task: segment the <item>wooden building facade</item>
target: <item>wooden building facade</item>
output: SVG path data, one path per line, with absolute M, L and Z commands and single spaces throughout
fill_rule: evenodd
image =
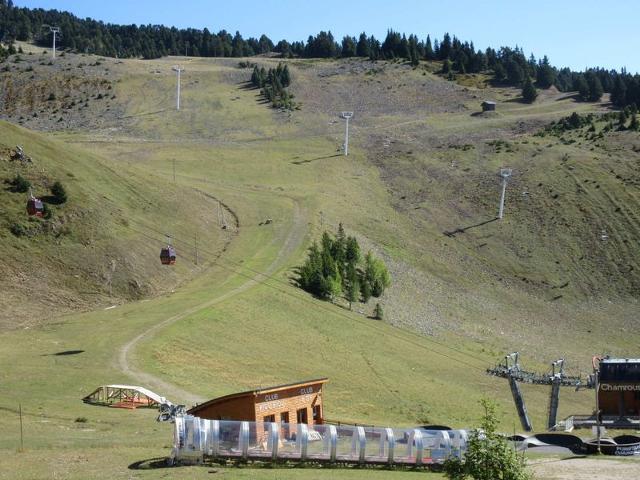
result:
M 293 427 L 299 423 L 314 425 L 323 423 L 323 412 L 322 393 L 323 385 L 328 381 L 327 377 L 301 382 L 258 389 L 232 394 L 217 398 L 195 406 L 188 410 L 189 414 L 210 420 L 239 420 L 257 422 L 275 422 L 289 424 Z

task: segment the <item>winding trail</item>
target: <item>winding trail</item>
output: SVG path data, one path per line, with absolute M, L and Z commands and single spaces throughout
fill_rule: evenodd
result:
M 282 241 L 282 245 L 273 261 L 262 273 L 255 275 L 241 285 L 225 293 L 193 306 L 150 327 L 129 341 L 120 348 L 118 356 L 118 366 L 120 370 L 138 383 L 158 392 L 176 403 L 185 404 L 193 404 L 203 402 L 203 398 L 185 390 L 137 367 L 133 361 L 132 356 L 136 348 L 141 342 L 149 340 L 161 330 L 191 315 L 236 296 L 261 283 L 264 279 L 264 275 L 270 275 L 283 265 L 284 261 L 300 246 L 307 232 L 306 218 L 302 215 L 299 204 L 294 199 L 294 206 L 292 224 L 289 230 L 284 232 L 274 239 L 274 243 Z

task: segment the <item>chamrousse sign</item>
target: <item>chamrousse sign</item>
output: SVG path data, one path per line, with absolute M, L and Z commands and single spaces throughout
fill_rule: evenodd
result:
M 602 383 L 600 386 L 600 390 L 605 391 L 621 391 L 640 392 L 640 384 L 631 384 L 633 385 L 625 384 L 617 384 Z

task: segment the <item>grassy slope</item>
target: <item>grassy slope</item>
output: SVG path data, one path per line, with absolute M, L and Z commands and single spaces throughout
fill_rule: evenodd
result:
M 25 477 L 47 475 L 51 470 L 65 476 L 85 477 L 100 465 L 116 476 L 127 476 L 127 463 L 163 455 L 170 440 L 169 426 L 152 424 L 150 412 L 125 412 L 84 406 L 78 398 L 102 382 L 133 381 L 119 372 L 113 356 L 128 339 L 167 317 L 220 296 L 247 281 L 246 277 L 272 266 L 298 213 L 308 225 L 305 242 L 318 235 L 321 225 L 335 227 L 338 221 L 389 256 L 390 261 L 408 264 L 430 288 L 415 295 L 403 272 L 391 295 L 408 299 L 409 316 L 420 316 L 420 299 L 426 290 L 442 316 L 437 338 L 474 357 L 458 354 L 421 337 L 315 301 L 287 285 L 290 267 L 299 263 L 305 243 L 295 245 L 294 255 L 277 263 L 277 280 L 244 291 L 217 305 L 203 309 L 168 328 L 133 352 L 136 363 L 185 389 L 206 397 L 255 386 L 320 375 L 332 378 L 327 390 L 327 415 L 332 418 L 370 423 L 409 424 L 425 421 L 468 426 L 478 414 L 476 399 L 488 394 L 503 405 L 505 430 L 514 429 L 514 417 L 505 382 L 484 376 L 482 369 L 506 349 L 538 350 L 538 361 L 567 350 L 576 359 L 607 348 L 630 352 L 637 339 L 597 323 L 600 312 L 578 302 L 557 306 L 519 287 L 489 281 L 492 258 L 472 259 L 466 245 L 442 237 L 441 228 L 468 218 L 445 206 L 452 201 L 443 190 L 434 190 L 431 205 L 443 207 L 426 218 L 409 215 L 394 202 L 398 185 L 391 182 L 364 136 L 355 141 L 348 160 L 334 156 L 342 125 L 332 125 L 330 114 L 309 108 L 288 118 L 256 103 L 255 91 L 238 88 L 242 74 L 230 62 L 198 60 L 187 64 L 194 77 L 186 83 L 182 111 L 137 116 L 134 127 L 114 140 L 110 134 L 59 134 L 60 139 L 105 154 L 119 165 L 171 179 L 171 158 L 177 158 L 180 184 L 201 189 L 229 203 L 240 218 L 240 230 L 221 264 L 170 296 L 112 310 L 63 318 L 56 324 L 28 332 L 3 333 L 0 365 L 16 365 L 3 371 L 8 390 L 0 399 L 3 408 L 10 410 L 0 424 L 9 434 L 1 446 L 12 451 L 17 445 L 15 406 L 20 401 L 31 415 L 26 420 L 29 453 L 8 456 L 9 465 L 24 467 L 39 453 L 46 457 L 46 469 L 34 464 L 24 470 Z M 568 113 L 575 105 L 560 102 L 530 107 L 509 104 L 504 116 L 465 128 L 458 126 L 469 114 L 436 112 L 428 122 L 417 113 L 405 116 L 395 112 L 369 120 L 385 126 L 414 120 L 420 128 L 426 124 L 439 136 L 452 131 L 464 136 L 486 129 L 507 127 L 520 116 L 546 120 Z M 128 111 L 134 114 L 157 111 L 170 99 L 171 75 L 148 76 L 149 69 L 168 70 L 174 59 L 154 62 L 126 62 L 128 75 L 117 87 L 117 96 L 128 98 Z M 543 426 L 546 389 L 524 387 L 535 425 Z M 561 415 L 590 409 L 590 393 L 562 392 Z M 580 333 L 562 328 L 558 336 L 549 327 L 574 316 L 580 310 Z M 607 307 L 614 323 L 622 323 L 629 308 L 624 304 Z M 300 84 L 310 89 L 314 78 L 309 68 L 295 71 Z M 441 168 L 438 151 L 427 150 L 431 154 L 419 156 L 432 168 Z M 42 356 L 75 347 L 86 351 L 81 356 Z M 493 233 L 498 249 L 513 232 L 501 233 L 508 225 Z M 537 174 L 554 179 L 541 157 Z M 306 472 L 297 470 L 274 474 L 304 478 Z M 207 244 L 200 254 L 212 260 L 215 251 Z M 271 478 L 273 471 L 251 471 L 251 475 Z M 385 135 L 396 135 L 401 126 L 385 128 Z M 224 476 L 241 477 L 244 471 L 224 471 Z M 271 226 L 257 226 L 266 217 L 275 219 Z M 89 418 L 85 425 L 73 421 L 79 415 Z M 204 475 L 207 469 L 192 469 L 189 474 Z M 405 161 L 396 153 L 387 163 Z M 358 472 L 333 473 L 348 478 Z
M 17 172 L 32 182 L 35 195 L 46 196 L 52 183 L 59 179 L 67 190 L 69 201 L 63 205 L 51 207 L 54 213 L 50 221 L 28 219 L 25 209 L 27 194 L 13 193 L 4 186 L 0 193 L 3 208 L 0 217 L 0 233 L 5 251 L 5 273 L 0 280 L 3 291 L 0 319 L 4 326 L 15 327 L 37 324 L 61 311 L 86 309 L 97 304 L 109 304 L 157 293 L 173 287 L 182 279 L 198 270 L 194 263 L 193 254 L 186 248 L 182 249 L 183 261 L 174 269 L 161 268 L 157 257 L 164 240 L 163 232 L 172 233 L 180 231 L 187 239 L 198 233 L 214 252 L 220 252 L 231 235 L 212 227 L 217 223 L 215 202 L 201 194 L 179 188 L 161 179 L 152 184 L 123 165 L 115 168 L 99 156 L 60 142 L 54 141 L 3 122 L 0 131 L 4 152 L 16 145 L 23 145 L 27 154 L 33 158 L 33 163 L 25 166 L 4 156 L 0 160 L 0 179 L 11 179 Z M 31 236 L 16 237 L 8 229 L 17 222 L 35 233 Z M 196 215 L 193 208 L 194 202 L 210 215 Z

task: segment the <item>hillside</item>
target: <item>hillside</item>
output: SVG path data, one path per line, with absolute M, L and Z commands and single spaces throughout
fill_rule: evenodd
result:
M 92 223 L 75 224 L 72 232 L 55 250 L 46 236 L 31 238 L 2 237 L 10 244 L 9 264 L 23 265 L 25 252 L 43 262 L 53 253 L 60 255 L 58 274 L 69 270 L 77 257 L 88 272 L 96 271 L 114 249 L 129 269 L 116 291 L 122 300 L 134 297 L 127 287 L 130 276 L 149 282 L 145 296 L 170 288 L 156 258 L 164 230 L 171 226 L 179 250 L 191 252 L 197 231 L 200 259 L 211 267 L 197 271 L 192 263 L 180 263 L 174 283 L 192 273 L 196 277 L 170 294 L 124 304 L 114 309 L 64 316 L 30 331 L 2 331 L 0 366 L 14 365 L 18 355 L 25 359 L 7 373 L 8 392 L 0 396 L 0 406 L 8 412 L 0 428 L 14 432 L 16 404 L 29 412 L 26 426 L 33 441 L 25 455 L 7 455 L 16 469 L 43 454 L 50 460 L 29 465 L 22 477 L 45 477 L 49 466 L 67 478 L 86 478 L 86 463 L 126 478 L 129 463 L 166 455 L 170 429 L 152 423 L 152 412 L 124 412 L 81 405 L 80 396 L 101 383 L 141 383 L 176 401 L 194 402 L 248 388 L 317 376 L 330 376 L 325 402 L 328 419 L 363 423 L 403 425 L 434 423 L 468 426 L 476 422 L 479 398 L 487 395 L 500 403 L 502 428 L 512 432 L 517 421 L 505 380 L 486 376 L 484 370 L 508 352 L 519 350 L 527 368 L 546 371 L 549 362 L 565 356 L 573 373 L 589 371 L 591 354 L 637 355 L 637 322 L 640 257 L 638 235 L 640 139 L 637 132 L 615 131 L 591 141 L 585 128 L 557 135 L 536 136 L 547 124 L 576 112 L 600 114 L 608 111 L 608 104 L 578 102 L 573 95 L 544 90 L 534 105 L 521 104 L 516 89 L 462 85 L 436 76 L 437 62 L 414 69 L 403 63 L 360 60 L 288 60 L 298 111 L 272 110 L 247 83 L 252 72 L 230 59 L 168 58 L 150 61 L 105 59 L 66 54 L 56 66 L 17 67 L 1 75 L 4 82 L 44 82 L 65 97 L 64 83 L 48 69 L 75 71 L 79 62 L 95 65 L 95 79 L 110 77 L 109 109 L 93 98 L 80 114 L 64 108 L 68 123 L 39 113 L 53 107 L 20 101 L 15 111 L 3 110 L 2 117 L 49 133 L 45 135 L 2 124 L 6 148 L 22 142 L 44 176 L 24 172 L 42 189 L 50 179 L 63 178 L 70 194 L 68 211 L 85 210 Z M 318 301 L 293 286 L 294 273 L 311 241 L 341 223 L 367 248 L 386 259 L 394 283 L 381 299 L 386 321 L 370 320 L 374 302 L 347 307 Z M 560 416 L 591 412 L 593 391 L 562 393 Z M 545 387 L 525 386 L 525 395 L 536 428 L 543 427 L 548 393 Z M 496 221 L 501 166 L 513 167 L 503 221 Z M 230 232 L 220 230 L 213 198 L 221 199 L 238 218 L 238 228 Z M 344 126 L 337 113 L 353 109 L 349 157 L 340 154 Z M 171 65 L 184 64 L 181 111 L 173 109 L 175 78 Z M 40 318 L 46 302 L 18 299 L 8 303 Z M 13 217 L 22 214 L 24 197 L 2 191 Z M 102 248 L 82 258 L 77 251 L 86 236 Z M 483 99 L 498 100 L 496 114 L 478 114 Z M 14 433 L 0 443 L 2 450 L 16 449 Z M 248 61 L 274 67 L 278 59 L 252 58 Z M 251 476 L 271 479 L 275 473 L 256 469 Z M 189 469 L 194 476 L 207 476 L 207 469 Z M 228 475 L 239 479 L 247 472 L 227 470 Z M 54 355 L 69 350 L 83 350 L 79 355 Z M 6 287 L 18 291 L 15 277 Z
M 217 202 L 201 193 L 178 187 L 160 179 L 153 183 L 146 182 L 141 173 L 125 167 L 114 168 L 105 159 L 77 148 L 2 122 L 0 126 L 0 175 L 5 185 L 0 192 L 0 233 L 4 254 L 4 273 L 0 279 L 2 292 L 0 322 L 3 328 L 25 328 L 40 324 L 65 312 L 90 309 L 148 297 L 167 291 L 202 268 L 196 265 L 192 245 L 175 245 L 182 256 L 176 267 L 167 268 L 160 265 L 158 254 L 165 241 L 164 233 L 175 235 L 178 231 L 188 239 L 200 234 L 201 242 L 214 252 L 221 252 L 233 234 L 221 231 L 217 225 Z M 31 183 L 34 195 L 44 198 L 50 197 L 49 189 L 55 181 L 60 181 L 66 189 L 69 200 L 60 206 L 49 200 L 50 219 L 29 218 L 25 209 L 28 193 L 13 192 L 9 183 L 18 173 Z M 16 145 L 21 145 L 32 162 L 24 163 L 12 158 Z M 195 215 L 194 203 L 199 211 L 209 210 L 210 216 Z

